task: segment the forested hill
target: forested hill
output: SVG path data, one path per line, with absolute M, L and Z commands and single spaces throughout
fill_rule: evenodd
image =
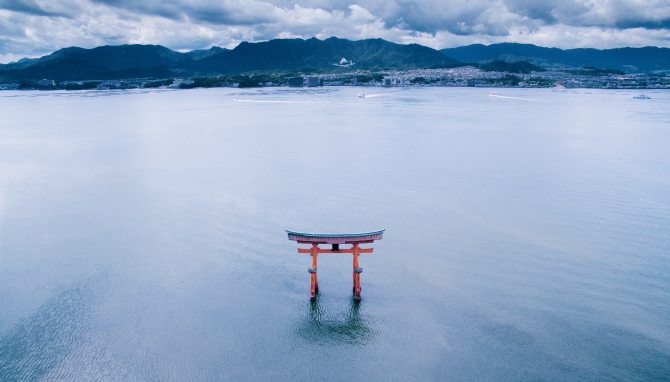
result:
M 59 80 L 73 80 L 112 79 L 150 77 L 156 78 L 176 76 L 233 74 L 257 71 L 278 71 L 323 72 L 350 69 L 406 69 L 456 66 L 460 63 L 431 48 L 415 44 L 405 45 L 393 43 L 382 39 L 371 39 L 354 41 L 332 37 L 325 40 L 312 39 L 277 39 L 265 42 L 253 43 L 244 42 L 231 50 L 215 47 L 208 50 L 198 50 L 185 53 L 177 52 L 159 45 L 137 45 L 103 46 L 90 49 L 75 47 L 65 48 L 43 57 L 35 59 L 25 59 L 18 62 L 0 66 L 0 80 L 32 80 L 44 78 Z

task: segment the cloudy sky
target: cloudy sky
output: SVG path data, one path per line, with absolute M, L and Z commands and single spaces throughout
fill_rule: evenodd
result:
M 566 48 L 575 47 L 593 47 L 602 48 L 651 45 L 670 47 L 670 0 L 363 0 L 352 2 L 333 0 L 308 0 L 299 2 L 282 0 L 0 0 L 0 62 L 41 55 L 66 46 L 94 47 L 99 45 L 132 43 L 161 44 L 180 51 L 213 46 L 233 47 L 241 41 L 260 41 L 280 37 L 312 37 L 325 38 L 333 35 L 354 39 L 378 37 L 401 43 L 415 42 L 437 48 L 449 47 L 475 43 L 511 41 Z

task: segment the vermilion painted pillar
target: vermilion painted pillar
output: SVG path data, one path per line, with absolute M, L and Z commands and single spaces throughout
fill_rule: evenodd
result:
M 362 271 L 362 267 L 360 269 L 358 255 L 359 257 L 359 244 L 354 242 L 353 247 L 353 289 L 354 299 L 359 300 L 361 299 L 361 289 L 360 274 Z
M 312 262 L 312 266 L 308 270 L 311 276 L 310 279 L 310 298 L 315 300 L 318 289 L 317 265 L 318 253 L 318 244 L 314 243 L 311 249 Z

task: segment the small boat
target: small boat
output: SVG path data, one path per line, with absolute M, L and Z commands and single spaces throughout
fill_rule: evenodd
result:
M 492 97 L 498 97 L 502 95 L 499 92 L 493 91 L 488 94 Z
M 364 98 L 367 96 L 363 93 L 358 93 L 358 98 Z
M 643 94 L 639 94 L 641 95 L 637 95 L 632 98 L 636 99 L 650 99 L 652 98 L 648 96 Z

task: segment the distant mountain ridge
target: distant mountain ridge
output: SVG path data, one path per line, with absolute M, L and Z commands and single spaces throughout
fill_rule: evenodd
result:
M 160 78 L 178 76 L 233 74 L 255 71 L 327 71 L 338 70 L 336 65 L 343 57 L 354 62 L 354 68 L 367 69 L 408 69 L 434 67 L 456 66 L 460 63 L 431 48 L 415 44 L 403 45 L 380 39 L 354 41 L 332 37 L 325 40 L 312 39 L 278 39 L 256 43 L 243 42 L 232 50 L 216 47 L 209 49 L 180 53 L 158 45 L 136 45 L 104 46 L 88 49 L 73 47 L 61 49 L 49 55 L 36 59 L 28 59 L 0 66 L 0 80 L 33 80 L 43 78 L 58 80 L 95 80 L 148 77 Z
M 449 57 L 463 62 L 478 63 L 486 63 L 492 61 L 505 61 L 509 62 L 524 61 L 543 67 L 591 67 L 613 69 L 629 72 L 649 72 L 663 70 L 670 70 L 670 49 L 654 47 L 606 49 L 602 50 L 589 48 L 565 49 L 542 47 L 530 44 L 508 43 L 500 43 L 488 45 L 476 44 L 453 48 L 441 49 L 442 53 Z
M 528 44 L 504 43 L 485 46 L 480 44 L 439 50 L 416 44 L 402 45 L 381 39 L 349 40 L 332 37 L 327 39 L 279 39 L 255 43 L 243 42 L 233 49 L 216 47 L 181 53 L 159 45 L 136 45 L 102 46 L 90 49 L 75 47 L 65 48 L 39 58 L 21 60 L 0 66 L 0 81 L 14 81 L 46 79 L 75 81 L 138 78 L 160 78 L 225 75 L 255 72 L 314 72 L 318 73 L 362 69 L 416 69 L 463 66 L 471 63 L 485 70 L 505 71 L 512 73 L 527 73 L 548 68 L 585 68 L 612 69 L 624 72 L 670 71 L 670 49 L 653 47 L 606 49 L 569 49 L 547 48 Z M 354 65 L 344 68 L 337 65 L 343 57 Z

